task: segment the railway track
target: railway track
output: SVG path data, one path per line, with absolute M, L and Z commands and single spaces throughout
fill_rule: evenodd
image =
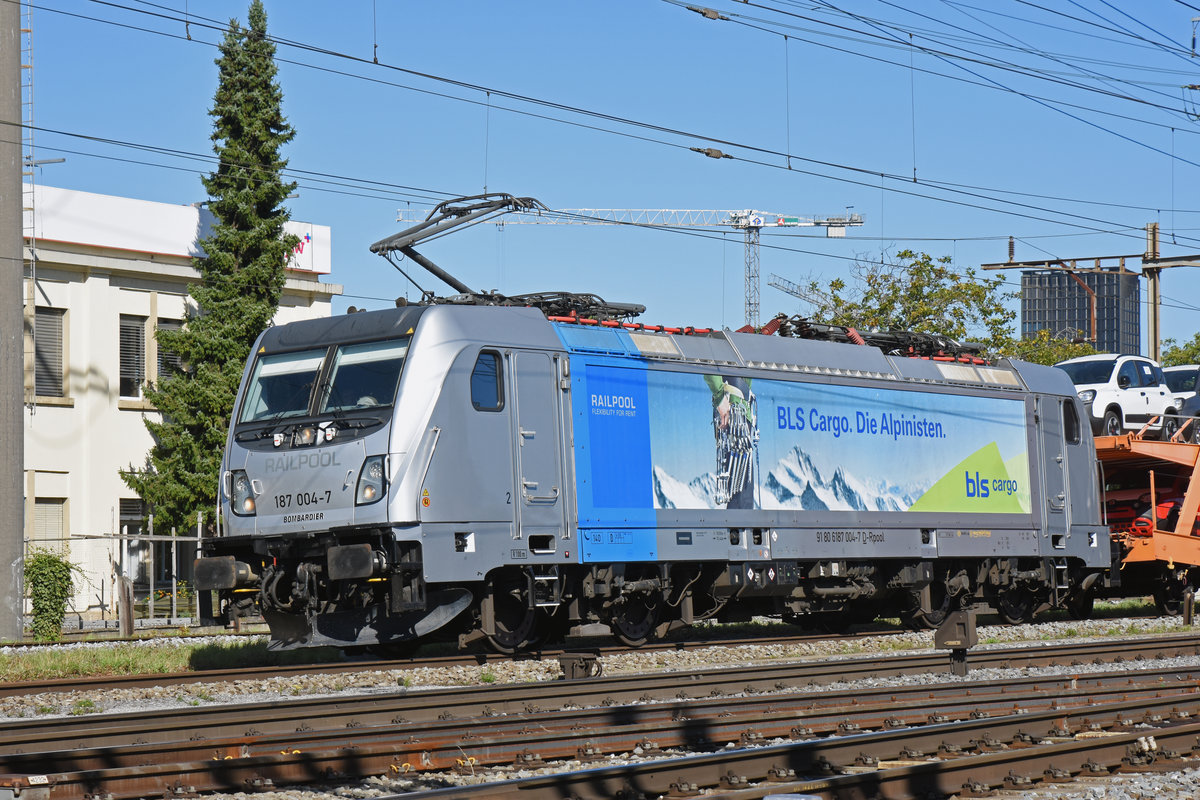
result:
M 870 728 L 882 736 L 918 726 L 940 730 L 1017 718 L 1026 721 L 1066 718 L 1079 709 L 1116 708 L 1119 720 L 1181 721 L 1200 711 L 1200 670 L 1129 671 L 1106 675 L 1014 680 L 990 684 L 963 684 L 813 693 L 808 686 L 853 674 L 841 660 L 831 673 L 809 663 L 705 672 L 447 691 L 432 691 L 176 711 L 18 722 L 1 726 L 0 791 L 34 790 L 39 800 L 77 800 L 86 796 L 136 797 L 191 788 L 237 790 L 354 775 L 415 773 L 444 768 L 479 769 L 495 764 L 535 765 L 545 758 L 594 758 L 638 748 L 645 754 L 671 747 L 714 749 L 730 742 L 754 746 L 773 739 L 862 738 Z M 990 664 L 1012 666 L 1097 660 L 1106 650 L 1094 645 L 1027 648 L 991 653 Z M 1195 644 L 1136 641 L 1104 645 L 1130 659 L 1197 653 Z M 871 660 L 877 674 L 902 674 L 919 668 L 913 657 Z M 597 783 L 609 792 L 613 781 L 631 780 L 640 787 L 647 776 L 630 773 Z M 1046 735 L 1031 723 L 1013 743 Z M 988 727 L 992 742 L 1009 741 Z M 694 762 L 697 774 L 705 773 L 707 762 Z M 909 744 L 909 757 L 922 748 Z M 849 762 L 825 759 L 835 767 Z M 581 797 L 616 795 L 577 793 Z
M 0 683 L 0 698 L 56 692 L 121 688 L 143 688 L 153 686 L 176 686 L 189 684 L 293 677 L 316 674 L 338 674 L 368 671 L 382 671 L 479 665 L 516 660 L 554 660 L 582 655 L 598 657 L 631 653 L 627 645 L 595 646 L 574 650 L 548 649 L 515 656 L 502 656 L 481 652 L 394 659 L 367 658 L 325 663 L 304 663 L 222 669 L 199 668 L 185 672 L 78 677 Z M 862 638 L 898 635 L 906 632 L 892 628 L 882 628 L 831 637 L 827 634 L 802 634 L 747 637 L 730 637 L 678 642 L 651 642 L 636 652 L 681 651 L 712 647 L 791 645 L 817 641 L 844 641 Z
M 748 800 L 781 795 L 827 798 L 915 798 L 988 795 L 995 789 L 1025 790 L 1086 777 L 1106 777 L 1118 771 L 1178 770 L 1198 764 L 1199 706 L 1194 697 L 1171 696 L 1159 700 L 1104 703 L 1079 708 L 965 720 L 753 748 L 742 748 L 616 767 L 600 768 L 424 792 L 425 798 L 477 798 L 539 800 L 599 800 L 617 797 L 696 797 Z

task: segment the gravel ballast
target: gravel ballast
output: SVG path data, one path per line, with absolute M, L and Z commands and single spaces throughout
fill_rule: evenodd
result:
M 499 661 L 481 665 L 370 671 L 341 674 L 313 674 L 300 677 L 200 683 L 182 686 L 76 691 L 0 699 L 0 736 L 6 719 L 177 708 L 228 703 L 272 702 L 299 696 L 360 694 L 461 686 L 555 680 L 561 675 L 557 661 Z M 601 658 L 606 674 L 698 670 L 788 660 L 853 658 L 874 652 L 895 653 L 931 650 L 932 632 L 912 632 L 893 635 L 840 640 L 836 639 L 773 645 L 752 644 L 736 647 L 702 647 L 686 650 L 633 651 Z M 438 774 L 370 778 L 345 787 L 297 787 L 273 792 L 216 796 L 213 800 L 316 800 L 320 798 L 372 798 L 384 795 L 516 778 L 593 766 L 613 766 L 643 760 L 635 753 L 613 756 L 591 764 L 565 762 L 532 769 L 481 770 L 477 775 Z M 1026 642 L 1033 646 L 1087 638 L 1124 637 L 1186 630 L 1178 617 L 1153 619 L 1062 621 L 1013 626 L 980 626 L 978 650 Z M 1200 768 L 1176 773 L 1116 776 L 1102 781 L 1089 780 L 998 795 L 1033 799 L 1084 798 L 1095 800 L 1200 798 Z M 1026 676 L 1130 669 L 1130 665 L 1086 665 L 1055 668 L 979 669 L 960 679 L 943 672 L 831 684 L 828 689 L 871 688 L 963 680 L 990 681 Z M 1138 662 L 1139 668 L 1171 667 L 1200 668 L 1200 657 Z M 192 645 L 197 641 L 182 637 L 149 641 L 145 646 L 159 647 Z M 105 643 L 75 643 L 55 646 L 61 648 L 106 647 Z M 213 644 L 211 636 L 201 643 Z

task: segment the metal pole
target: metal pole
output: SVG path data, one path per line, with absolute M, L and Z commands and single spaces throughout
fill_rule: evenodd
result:
M 1150 268 L 1143 265 L 1143 273 L 1147 276 L 1148 300 L 1148 341 L 1149 357 L 1156 361 L 1160 359 L 1161 336 L 1160 325 L 1161 291 L 1160 286 L 1161 268 L 1156 267 Z M 1147 245 L 1146 260 L 1151 261 L 1159 259 L 1159 228 L 1158 223 L 1150 223 L 1146 225 L 1147 237 Z
M 189 577 L 191 581 L 194 605 L 193 625 L 199 626 L 201 618 L 200 594 L 195 587 L 195 579 L 194 572 L 189 572 Z M 195 558 L 201 558 L 201 545 L 204 513 L 202 511 L 198 512 L 195 548 Z
M 178 618 L 177 597 L 178 590 L 177 573 L 178 564 L 177 553 L 177 542 L 173 539 L 171 543 L 171 615 L 172 625 L 174 620 Z M 174 525 L 171 530 L 172 538 L 177 535 Z
M 148 515 L 150 540 L 145 543 L 148 545 L 148 594 L 147 613 L 148 619 L 152 622 L 154 618 L 155 604 L 155 543 L 152 537 L 154 536 L 154 515 Z
M 129 573 L 129 529 L 127 524 L 121 528 L 122 537 L 120 544 L 119 557 L 120 561 L 119 570 L 120 574 L 117 583 L 117 602 L 120 630 L 122 637 L 131 638 L 134 632 L 133 583 Z
M 19 640 L 22 636 L 21 611 L 23 591 L 23 543 L 24 497 L 22 485 L 24 462 L 22 419 L 23 411 L 23 365 L 24 361 L 22 291 L 24 265 L 23 246 L 22 139 L 19 4 L 15 2 L 0 2 L 0 510 L 0 575 L 9 575 L 0 582 L 0 640 Z

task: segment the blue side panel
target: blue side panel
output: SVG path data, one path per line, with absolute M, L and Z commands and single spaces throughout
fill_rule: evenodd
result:
M 646 369 L 589 365 L 584 374 L 585 398 L 589 429 L 592 501 L 596 509 L 639 509 L 652 507 L 650 431 Z
M 623 331 L 560 326 L 559 334 L 577 356 L 572 362 L 572 410 L 574 434 L 580 553 L 581 562 L 656 560 L 657 552 L 652 481 L 652 463 L 646 362 L 639 358 L 606 356 L 599 353 L 625 353 L 627 337 Z

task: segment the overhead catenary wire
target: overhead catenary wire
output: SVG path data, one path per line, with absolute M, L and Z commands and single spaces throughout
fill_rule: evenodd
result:
M 1053 73 L 1006 61 L 989 60 L 981 57 L 976 49 L 969 49 L 962 52 L 921 46 L 922 52 L 945 59 L 947 63 L 959 61 L 1031 77 L 1069 88 L 1098 93 L 1116 99 L 1126 100 L 1176 114 L 1179 109 L 1112 90 L 1106 90 L 1066 78 L 1073 76 Z M 829 26 L 848 33 L 833 38 L 846 38 L 857 43 L 898 50 L 908 47 L 901 37 L 917 31 L 911 26 L 900 26 L 858 14 L 851 15 L 831 3 L 824 3 L 823 7 L 829 11 L 851 16 L 853 20 L 878 27 L 877 32 L 872 32 L 821 21 L 811 16 L 783 10 L 757 2 L 745 1 L 745 5 L 785 16 Z M 728 12 L 729 21 L 771 33 L 779 33 L 776 27 L 788 30 L 794 29 L 787 24 L 734 12 Z M 1058 103 L 1076 108 L 1092 110 L 1100 114 L 1136 121 L 1136 117 L 1129 117 L 1024 92 L 999 84 L 966 81 L 974 84 L 1009 93 L 1037 97 L 1047 102 Z M 898 62 L 867 55 L 857 50 L 837 48 L 810 40 L 803 41 L 898 66 L 905 66 Z M 966 80 L 946 73 L 923 68 L 922 72 L 953 80 Z M 686 0 L 662 0 L 669 4 L 686 7 Z M 926 30 L 923 34 L 933 42 L 938 38 Z M 804 28 L 808 32 L 829 36 L 826 32 Z M 1159 92 L 1164 98 L 1174 99 L 1165 92 Z M 1143 84 L 1127 81 L 1118 81 L 1132 85 Z M 1191 74 L 1180 71 L 1181 76 Z M 1042 55 L 1034 51 L 1028 54 Z M 894 29 L 893 33 L 886 33 L 890 29 Z M 814 8 L 810 3 L 806 8 Z
M 724 140 L 684 131 L 674 130 L 669 127 L 638 122 L 633 120 L 623 120 L 624 123 L 668 132 L 673 135 L 696 138 L 706 141 L 755 152 L 781 156 L 786 159 L 800 159 L 792 154 L 755 146 L 747 143 L 742 143 Z M 505 107 L 502 109 L 514 113 L 524 114 L 550 120 L 561 124 L 578 125 L 584 127 L 655 142 L 657 144 L 682 148 L 686 146 L 678 143 L 665 141 L 648 137 L 643 137 L 625 132 L 619 132 L 593 126 L 582 125 L 577 122 L 533 114 L 527 111 Z M 445 79 L 411 70 L 385 65 L 379 65 L 391 69 L 395 69 L 415 75 L 422 75 L 437 80 L 444 80 L 456 85 L 472 88 L 486 92 L 494 90 L 464 82 Z M 855 171 L 875 175 L 886 175 L 886 172 L 878 172 L 874 170 L 806 159 L 801 159 L 808 162 L 829 167 L 834 169 Z M 285 45 L 302 47 L 310 51 L 328 53 L 366 63 L 365 60 L 326 49 L 300 43 L 292 43 L 281 38 L 278 42 Z M 284 63 L 296 63 L 300 66 L 319 69 L 371 81 L 379 80 L 374 78 L 366 78 L 362 76 L 312 65 L 293 62 L 286 59 L 277 59 Z M 138 13 L 147 13 L 140 9 L 136 9 L 117 3 L 104 0 L 91 0 L 102 5 L 134 11 Z M 846 182 L 845 178 L 813 171 L 801 174 L 807 174 L 826 179 Z M 503 96 L 516 98 L 535 103 L 543 103 L 535 98 L 530 98 L 510 92 L 499 92 Z M 584 109 L 578 109 L 564 104 L 548 103 L 552 107 L 570 109 L 576 113 L 595 114 Z M 746 158 L 742 158 L 744 161 L 774 168 L 782 168 L 786 169 L 786 165 L 778 165 Z M 973 207 L 1000 213 L 1010 213 L 1000 209 L 990 208 L 971 203 L 965 203 L 966 207 Z M 914 195 L 936 200 L 943 202 L 956 203 L 954 199 L 925 195 Z M 1063 213 L 1055 209 L 1038 208 L 1037 212 L 1052 215 Z M 174 35 L 136 26 L 137 30 L 169 36 Z M 84 17 L 90 20 L 123 26 L 127 24 L 115 22 L 111 20 L 99 20 L 89 17 Z M 439 95 L 465 102 L 480 102 L 452 95 Z M 433 94 L 440 94 L 408 86 L 401 86 L 401 88 Z M 617 120 L 623 119 L 614 115 L 600 114 L 602 118 Z M 944 188 L 924 181 L 917 181 L 921 184 L 944 190 Z M 1112 227 L 1112 221 L 1102 220 L 1094 220 L 1104 225 Z M 987 198 L 989 201 L 1006 203 L 1010 201 Z M 211 27 L 215 30 L 223 29 L 214 23 Z M 888 191 L 900 191 L 894 187 L 884 188 Z M 163 18 L 168 15 L 155 15 Z M 72 16 L 82 16 L 73 13 Z M 391 82 L 379 81 L 385 84 Z M 133 0 L 138 3 L 142 0 Z M 903 192 L 910 195 L 912 192 Z
M 953 61 L 940 54 L 930 52 L 933 56 L 980 79 L 1004 88 L 1045 108 L 1075 120 L 1085 125 L 1106 133 L 1136 146 L 1165 155 L 1169 155 L 1159 148 L 1085 118 L 1077 114 L 1029 94 L 1005 85 L 1000 82 L 982 75 L 975 70 Z M 1180 160 L 1192 166 L 1200 167 L 1200 163 L 1180 157 Z M 814 0 L 830 8 L 839 8 L 826 0 Z M 844 12 L 851 16 L 856 16 L 851 12 Z
M 1004 11 L 994 5 L 985 6 L 973 5 L 962 0 L 948 0 L 949 4 L 964 7 L 1004 19 L 1011 23 L 1019 23 L 1093 40 L 1107 44 L 1123 44 L 1127 46 L 1159 51 L 1163 47 L 1136 41 L 1131 41 L 1129 36 L 1093 22 L 1087 23 L 1114 35 L 1104 35 L 1092 31 L 1066 27 Z M 1099 58 L 1089 58 L 1085 60 L 1094 63 L 1140 69 L 1147 71 L 1157 71 L 1157 68 Z M 817 13 L 827 13 L 802 0 L 772 0 L 777 4 L 800 8 Z M 960 37 L 949 36 L 969 43 L 976 41 L 968 36 Z M 1040 9 L 1058 15 L 1062 13 L 1052 9 L 1036 6 Z M 1021 50 L 1011 46 L 1007 49 Z
M 822 175 L 818 173 L 814 173 L 820 177 L 824 177 L 829 178 L 835 180 L 840 180 L 839 178 L 835 178 L 830 176 Z M 951 201 L 945 200 L 941 198 L 929 198 L 932 199 L 936 199 L 941 200 L 944 202 L 953 202 Z M 932 185 L 931 182 L 925 181 L 922 183 L 925 185 Z M 819 255 L 823 257 L 827 254 L 819 253 L 814 253 L 814 255 Z M 786 148 L 783 154 L 790 157 L 791 154 L 786 152 Z M 765 164 L 767 166 L 778 167 L 778 165 Z M 884 177 L 884 173 L 878 173 L 882 179 Z M 840 168 L 844 168 L 843 165 L 834 165 Z M 998 213 L 1010 213 L 1005 211 L 998 211 Z M 353 76 L 356 77 L 362 77 L 360 76 Z M 460 99 L 459 97 L 454 99 Z M 113 4 L 107 4 L 110 5 L 115 5 Z M 991 210 L 996 210 L 994 209 L 988 209 Z M 957 238 L 962 238 L 961 236 Z M 572 123 L 567 123 L 570 124 Z M 1079 201 L 1082 202 L 1084 201 Z

